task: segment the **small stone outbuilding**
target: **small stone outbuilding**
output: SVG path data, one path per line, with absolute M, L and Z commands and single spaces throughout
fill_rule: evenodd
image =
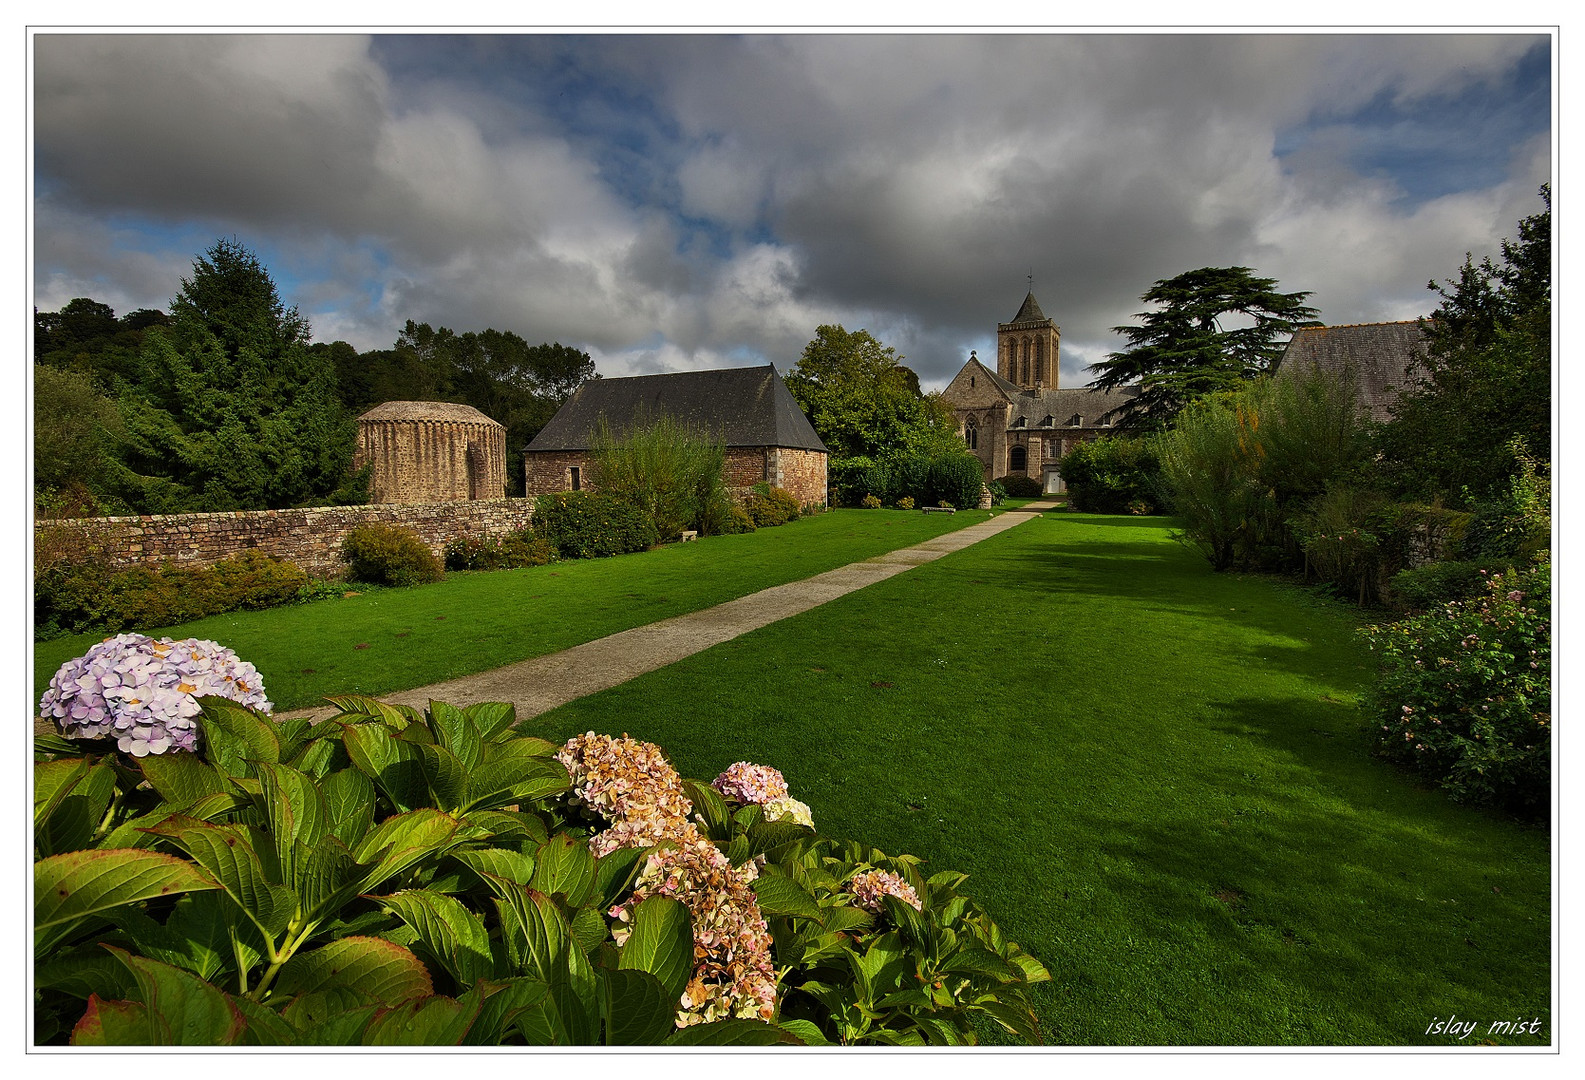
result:
M 505 428 L 473 407 L 457 403 L 400 401 L 381 404 L 359 417 L 354 466 L 372 465 L 370 490 L 372 503 L 420 504 L 505 498 L 506 488 Z
M 803 505 L 826 504 L 828 450 L 772 365 L 750 368 L 705 370 L 624 378 L 598 379 L 583 383 L 525 449 L 525 494 L 529 496 L 590 488 L 591 445 L 602 416 L 618 435 L 642 418 L 667 417 L 722 439 L 726 448 L 724 477 L 728 487 L 739 493 L 762 481 L 788 491 Z

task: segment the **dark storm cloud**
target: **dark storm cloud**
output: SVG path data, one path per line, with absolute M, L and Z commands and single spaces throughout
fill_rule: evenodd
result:
M 264 247 L 322 338 L 343 337 L 364 348 L 388 345 L 407 318 L 466 329 L 489 325 L 590 347 L 608 374 L 737 363 L 757 354 L 788 368 L 822 321 L 867 327 L 898 347 L 928 382 L 941 383 L 1017 309 L 1032 272 L 1041 306 L 1063 326 L 1064 382 L 1111 349 L 1152 281 L 1204 265 L 1251 264 L 1289 289 L 1309 289 L 1331 323 L 1406 317 L 1426 310 L 1425 279 L 1453 273 L 1465 250 L 1493 251 L 1549 174 L 1546 39 L 1519 35 L 1244 36 L 926 35 L 645 36 L 43 35 L 35 38 L 37 297 L 45 309 L 82 294 L 135 306 L 163 306 L 196 252 L 222 234 Z

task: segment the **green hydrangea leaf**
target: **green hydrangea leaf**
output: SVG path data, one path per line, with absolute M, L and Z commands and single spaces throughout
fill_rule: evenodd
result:
M 217 880 L 203 869 L 173 855 L 143 850 L 97 849 L 70 852 L 40 860 L 34 864 L 35 948 L 40 953 L 67 939 L 85 919 L 116 907 L 174 893 L 218 888 Z
M 359 936 L 339 939 L 320 948 L 296 955 L 281 968 L 274 990 L 277 994 L 290 995 L 340 988 L 351 988 L 385 1005 L 395 1005 L 412 998 L 433 995 L 433 986 L 428 970 L 410 950 L 381 938 Z
M 675 1028 L 675 1017 L 678 1006 L 678 995 L 671 994 L 656 976 L 645 970 L 626 968 L 605 973 L 605 1041 L 607 1045 L 636 1046 L 659 1045 Z

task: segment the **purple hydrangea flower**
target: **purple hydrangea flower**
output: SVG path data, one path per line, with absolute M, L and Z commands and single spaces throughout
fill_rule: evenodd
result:
M 54 719 L 68 739 L 114 738 L 122 751 L 140 757 L 176 750 L 195 751 L 198 743 L 198 696 L 221 696 L 266 713 L 272 711 L 256 669 L 214 641 L 155 639 L 136 634 L 123 634 L 105 640 L 60 668 L 40 702 L 40 715 Z

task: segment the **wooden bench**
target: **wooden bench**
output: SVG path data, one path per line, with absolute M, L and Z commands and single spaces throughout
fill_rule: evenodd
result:
M 956 512 L 954 507 L 937 507 L 927 506 L 921 508 L 922 512 L 927 514 L 932 513 L 947 513 L 951 514 Z

